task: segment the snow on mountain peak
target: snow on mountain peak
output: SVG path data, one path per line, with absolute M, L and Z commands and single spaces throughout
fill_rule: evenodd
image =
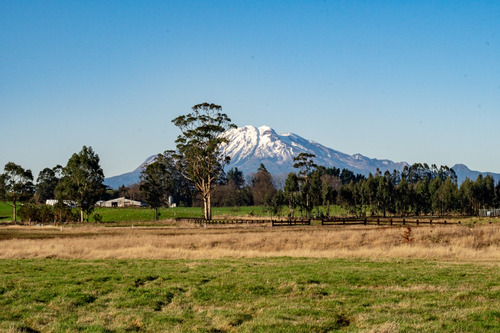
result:
M 296 171 L 293 167 L 293 158 L 302 153 L 311 153 L 316 155 L 315 163 L 322 165 L 329 167 L 346 168 L 358 173 L 367 174 L 375 171 L 377 167 L 383 170 L 390 169 L 403 169 L 404 163 L 392 163 L 386 164 L 367 158 L 360 154 L 352 156 L 333 150 L 313 141 L 305 139 L 293 133 L 277 134 L 270 126 L 264 125 L 259 127 L 246 126 L 230 130 L 223 135 L 230 140 L 224 149 L 225 154 L 231 157 L 231 162 L 228 168 L 236 167 L 246 174 L 255 172 L 262 162 L 272 174 L 286 174 L 292 171 Z
M 270 127 L 266 125 L 261 125 L 263 126 L 258 127 L 259 132 L 264 133 L 275 133 L 273 129 Z
M 270 127 L 265 125 L 258 127 L 248 125 L 243 127 L 232 129 L 223 134 L 229 141 L 223 148 L 225 154 L 231 157 L 231 162 L 225 170 L 236 167 L 246 175 L 250 175 L 256 172 L 262 162 L 270 173 L 278 177 L 284 176 L 290 172 L 298 170 L 293 168 L 293 158 L 302 153 L 311 153 L 316 155 L 315 163 L 327 167 L 335 167 L 341 169 L 348 169 L 356 173 L 366 175 L 370 173 L 374 174 L 377 168 L 383 172 L 403 169 L 408 164 L 404 162 L 394 162 L 386 160 L 371 159 L 360 154 L 350 155 L 337 151 L 310 140 L 305 139 L 295 133 L 278 134 Z M 140 170 L 153 161 L 157 156 L 152 156 L 132 172 L 106 179 L 107 184 L 116 188 L 124 184 L 129 185 L 139 181 Z M 460 183 L 467 177 L 474 180 L 479 172 L 471 171 L 464 165 L 457 165 L 453 167 L 457 173 Z

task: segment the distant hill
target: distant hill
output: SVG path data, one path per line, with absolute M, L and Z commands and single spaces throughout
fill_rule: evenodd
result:
M 328 167 L 344 168 L 363 175 L 374 174 L 377 168 L 383 172 L 396 170 L 400 171 L 409 164 L 405 162 L 395 162 L 385 159 L 381 160 L 369 158 L 360 154 L 349 155 L 324 146 L 293 133 L 277 134 L 273 129 L 267 126 L 255 127 L 251 125 L 230 130 L 224 134 L 229 140 L 229 144 L 225 147 L 225 151 L 231 158 L 231 163 L 225 170 L 236 167 L 247 175 L 255 173 L 262 162 L 269 172 L 278 177 L 286 176 L 289 172 L 296 171 L 293 167 L 293 158 L 301 152 L 316 154 L 316 164 Z M 138 182 L 141 170 L 155 159 L 156 155 L 147 158 L 138 168 L 130 172 L 105 179 L 105 184 L 113 188 L 117 188 L 122 185 L 128 186 Z M 496 181 L 500 181 L 500 174 L 472 171 L 462 164 L 456 164 L 453 168 L 457 174 L 459 185 L 467 178 L 475 180 L 480 173 L 484 175 L 489 174 L 493 176 Z
M 114 189 L 118 189 L 121 185 L 129 186 L 139 182 L 139 177 L 141 172 L 146 166 L 154 161 L 157 155 L 154 155 L 149 157 L 139 166 L 134 170 L 130 172 L 115 176 L 105 178 L 104 183 L 105 185 L 110 187 Z
M 480 173 L 484 178 L 487 174 L 493 177 L 496 183 L 500 181 L 500 174 L 496 173 L 486 172 L 473 171 L 463 164 L 457 164 L 452 167 L 452 168 L 455 172 L 457 175 L 457 180 L 458 184 L 461 184 L 465 179 L 476 180 Z

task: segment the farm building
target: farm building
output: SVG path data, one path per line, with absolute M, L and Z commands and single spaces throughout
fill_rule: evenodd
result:
M 58 200 L 54 199 L 47 199 L 45 203 L 47 205 L 51 206 L 55 206 L 58 202 Z M 63 202 L 66 206 L 71 207 L 76 207 L 76 203 L 73 201 L 67 200 L 63 200 Z
M 101 201 L 96 204 L 97 205 L 101 207 L 140 207 L 145 206 L 145 204 L 139 201 L 128 199 L 124 197 L 119 197 L 121 198 L 118 198 L 106 201 Z

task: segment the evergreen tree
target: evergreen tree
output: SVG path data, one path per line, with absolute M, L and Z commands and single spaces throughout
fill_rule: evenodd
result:
M 168 207 L 170 197 L 178 186 L 179 177 L 176 176 L 177 172 L 173 156 L 173 152 L 166 151 L 164 154 L 158 154 L 154 162 L 147 165 L 141 172 L 140 179 L 141 179 L 140 188 L 149 206 L 155 210 L 155 220 L 159 220 L 159 207 Z
M 36 193 L 36 198 L 39 203 L 45 203 L 47 199 L 55 199 L 56 195 L 55 191 L 61 177 L 62 170 L 62 166 L 58 165 L 53 168 L 46 168 L 40 171 L 37 179 L 37 183 L 35 187 Z
M 58 197 L 66 199 L 74 202 L 76 206 L 80 208 L 80 221 L 88 221 L 90 215 L 94 209 L 96 203 L 100 198 L 102 194 L 105 190 L 105 186 L 103 185 L 104 177 L 103 171 L 99 164 L 100 160 L 98 155 L 93 151 L 92 147 L 83 146 L 82 150 L 77 154 L 73 154 L 62 171 L 63 176 L 57 185 L 56 192 L 59 192 Z
M 4 173 L 0 175 L 0 199 L 6 201 L 10 202 L 13 208 L 13 221 L 16 221 L 17 208 L 18 204 L 24 202 L 32 197 L 34 192 L 33 177 L 30 169 L 26 170 L 19 165 L 9 161 L 4 168 Z
M 267 170 L 263 164 L 261 163 L 257 173 L 252 177 L 251 184 L 254 205 L 264 205 L 266 201 L 270 197 L 274 196 L 276 194 L 277 190 L 273 183 L 272 176 Z
M 288 203 L 290 214 L 291 217 L 295 216 L 294 215 L 295 208 L 297 207 L 297 194 L 299 190 L 299 183 L 297 174 L 292 172 L 293 173 L 289 173 L 287 178 L 285 182 L 284 191 L 284 195 Z

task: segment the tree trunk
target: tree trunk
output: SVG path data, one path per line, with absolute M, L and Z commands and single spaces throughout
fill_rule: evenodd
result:
M 84 221 L 84 215 L 83 208 L 81 208 L 80 211 L 81 215 L 80 213 L 81 217 L 81 223 L 85 222 Z
M 211 203 L 210 199 L 210 195 L 208 195 L 203 197 L 204 205 L 204 219 L 207 220 L 211 220 L 211 210 L 210 203 Z
M 16 217 L 17 219 L 16 212 L 16 204 L 17 203 L 13 202 L 13 221 L 16 222 Z
M 212 216 L 211 209 L 211 195 L 209 191 L 207 198 L 208 206 L 207 208 L 208 216 L 207 220 L 211 220 Z
M 207 208 L 208 206 L 207 202 L 207 198 L 205 197 L 203 197 L 204 211 L 204 219 L 207 220 L 208 218 L 208 212 Z

